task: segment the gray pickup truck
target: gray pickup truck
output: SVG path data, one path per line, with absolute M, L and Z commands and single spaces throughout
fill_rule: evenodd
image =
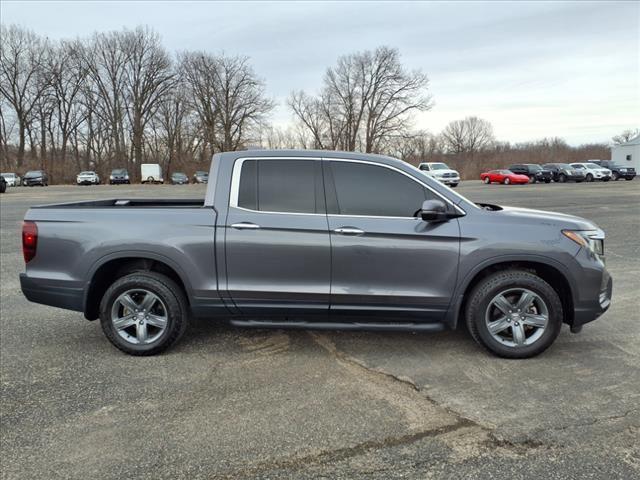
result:
M 145 200 L 119 199 L 36 206 L 27 211 L 23 228 L 23 248 L 27 269 L 20 277 L 23 294 L 31 301 L 82 312 L 88 320 L 100 319 L 105 335 L 116 347 L 132 355 L 151 355 L 165 350 L 181 337 L 191 316 L 225 320 L 238 327 L 256 327 L 399 331 L 438 331 L 465 323 L 474 339 L 499 356 L 522 359 L 542 352 L 555 340 L 564 322 L 575 332 L 609 308 L 613 284 L 604 264 L 604 234 L 594 223 L 570 215 L 473 203 L 407 163 L 385 156 L 323 151 L 243 151 L 214 155 L 205 200 Z

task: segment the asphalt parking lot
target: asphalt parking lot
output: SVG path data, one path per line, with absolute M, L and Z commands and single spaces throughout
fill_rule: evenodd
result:
M 19 225 L 29 205 L 96 198 L 131 197 L 204 197 L 204 186 L 127 186 L 10 188 L 1 200 L 1 246 L 0 351 L 2 388 L 0 465 L 3 479 L 104 478 L 252 478 L 639 478 L 640 466 L 640 180 L 632 182 L 506 186 L 465 182 L 457 191 L 476 201 L 554 210 L 590 218 L 606 231 L 606 261 L 614 280 L 614 295 L 611 310 L 576 336 L 565 327 L 555 344 L 540 357 L 523 361 L 496 359 L 474 344 L 464 331 L 433 334 L 326 332 L 243 330 L 201 321 L 192 326 L 180 344 L 161 357 L 139 358 L 123 355 L 106 341 L 97 322 L 87 322 L 81 314 L 28 303 L 19 290 L 18 273 L 23 270 Z

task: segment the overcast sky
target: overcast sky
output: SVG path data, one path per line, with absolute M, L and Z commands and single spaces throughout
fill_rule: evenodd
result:
M 548 136 L 559 136 L 574 144 L 606 141 L 624 129 L 640 126 L 640 2 L 405 2 L 224 2 L 73 2 L 17 2 L 2 0 L 0 13 L 3 24 L 16 23 L 54 39 L 84 36 L 100 31 L 147 25 L 159 32 L 170 51 L 193 50 L 249 55 L 256 72 L 266 81 L 268 94 L 280 104 L 272 116 L 274 123 L 285 126 L 292 119 L 284 101 L 293 88 L 317 92 L 325 70 L 341 55 L 385 45 L 399 48 L 405 66 L 428 73 L 435 108 L 416 117 L 416 126 L 437 133 L 450 121 L 474 114 L 491 121 L 499 140 L 522 141 Z

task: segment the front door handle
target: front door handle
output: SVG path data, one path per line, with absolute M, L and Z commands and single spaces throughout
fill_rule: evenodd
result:
M 237 229 L 258 229 L 262 228 L 258 225 L 250 222 L 239 222 L 241 223 L 236 223 L 231 225 L 232 228 Z
M 341 227 L 333 230 L 334 233 L 345 235 L 361 235 L 365 233 L 363 230 L 357 228 L 351 227 Z

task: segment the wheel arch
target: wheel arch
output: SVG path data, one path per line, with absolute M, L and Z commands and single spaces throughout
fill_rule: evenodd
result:
M 454 296 L 455 300 L 450 307 L 447 315 L 446 322 L 452 329 L 456 328 L 463 313 L 470 293 L 479 282 L 488 276 L 496 272 L 512 269 L 517 269 L 531 272 L 543 279 L 558 293 L 563 306 L 563 322 L 572 325 L 574 316 L 574 290 L 573 281 L 564 267 L 560 264 L 544 257 L 527 257 L 525 258 L 501 259 L 490 260 L 479 265 L 467 274 L 464 280 L 460 283 Z
M 130 273 L 138 271 L 150 271 L 163 274 L 172 279 L 182 289 L 189 305 L 191 288 L 187 277 L 175 263 L 166 257 L 148 252 L 130 252 L 104 257 L 95 264 L 90 271 L 85 291 L 84 304 L 84 315 L 87 320 L 96 320 L 99 315 L 99 305 L 104 293 L 115 280 Z

